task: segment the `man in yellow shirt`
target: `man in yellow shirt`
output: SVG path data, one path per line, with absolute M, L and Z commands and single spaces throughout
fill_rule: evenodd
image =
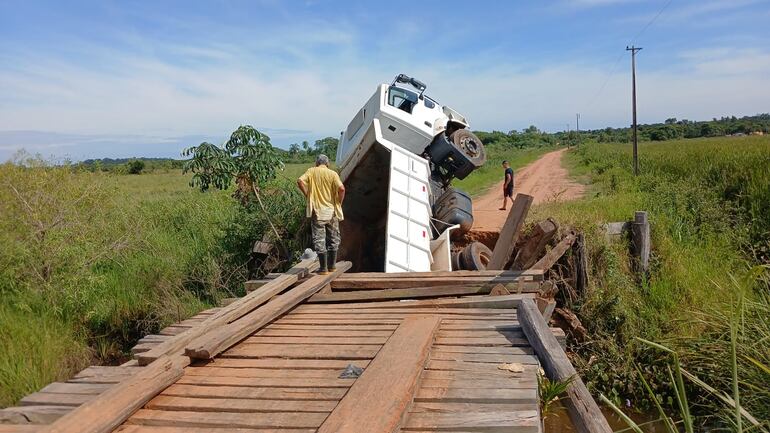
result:
M 319 154 L 316 159 L 315 167 L 309 168 L 297 181 L 298 186 L 307 199 L 306 217 L 311 218 L 312 237 L 314 248 L 318 255 L 319 265 L 319 274 L 324 275 L 335 269 L 337 251 L 341 242 L 339 224 L 344 218 L 341 206 L 345 195 L 345 188 L 336 172 L 329 168 L 329 158 L 325 155 Z

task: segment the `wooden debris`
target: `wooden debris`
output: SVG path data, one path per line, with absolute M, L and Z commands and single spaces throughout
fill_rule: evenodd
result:
M 533 266 L 542 255 L 545 250 L 546 245 L 551 241 L 558 229 L 558 225 L 553 219 L 549 218 L 540 222 L 534 226 L 521 247 L 518 248 L 511 269 L 515 270 L 528 269 Z
M 572 245 L 577 237 L 574 233 L 571 233 L 566 236 L 552 249 L 536 263 L 532 266 L 531 270 L 546 271 L 553 267 L 556 263 Z
M 532 300 L 523 300 L 518 308 L 518 317 L 525 334 L 538 356 L 548 377 L 552 380 L 572 380 L 567 392 L 568 398 L 561 400 L 567 409 L 575 427 L 581 433 L 613 433 L 600 409 L 592 397 L 549 328 Z
M 446 296 L 480 295 L 487 294 L 510 294 L 505 285 L 498 284 L 493 287 L 486 285 L 463 285 L 441 286 L 401 289 L 358 290 L 354 291 L 325 293 L 320 292 L 308 299 L 307 303 L 329 303 L 359 301 L 380 301 L 392 299 L 405 299 L 432 298 Z M 539 290 L 541 283 L 537 282 L 522 283 L 522 293 L 534 293 Z M 510 284 L 509 286 L 518 287 L 518 284 Z
M 318 275 L 313 277 L 282 295 L 271 300 L 261 307 L 233 322 L 210 329 L 204 334 L 191 341 L 185 349 L 185 354 L 191 358 L 200 359 L 210 359 L 238 342 L 317 292 L 338 275 L 351 268 L 351 262 L 341 262 L 337 264 L 337 269 L 334 273 L 327 275 Z M 294 275 L 285 275 L 276 279 L 295 277 Z
M 361 376 L 357 380 L 319 429 L 319 433 L 393 432 L 397 430 L 413 399 L 420 375 L 427 360 L 434 335 L 440 322 L 436 316 L 405 319 Z
M 582 324 L 578 317 L 571 311 L 565 308 L 557 308 L 554 310 L 556 317 L 557 323 L 561 324 L 562 327 L 566 328 L 573 337 L 579 342 L 585 341 L 588 337 L 588 332 Z
M 489 296 L 500 296 L 507 295 L 511 294 L 509 290 L 503 285 L 501 284 L 496 284 L 492 289 L 489 294 L 491 295 Z
M 507 218 L 500 232 L 500 235 L 495 245 L 491 259 L 487 266 L 487 269 L 504 269 L 506 264 L 510 261 L 513 250 L 529 209 L 533 201 L 533 197 L 525 194 L 517 194 Z

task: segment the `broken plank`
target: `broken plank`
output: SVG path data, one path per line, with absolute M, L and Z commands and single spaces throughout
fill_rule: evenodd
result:
M 568 398 L 562 400 L 578 432 L 585 433 L 612 433 L 611 429 L 598 406 L 587 389 L 543 318 L 533 300 L 524 300 L 518 309 L 523 330 L 537 354 L 549 379 L 556 381 L 572 379 L 567 391 Z
M 510 261 L 513 250 L 526 217 L 529 209 L 533 201 L 533 197 L 525 194 L 517 194 L 510 211 L 502 228 L 489 262 L 486 269 L 504 269 L 505 265 Z
M 114 385 L 98 397 L 78 407 L 49 425 L 41 428 L 40 433 L 103 433 L 110 432 L 118 426 L 136 410 L 180 377 L 187 362 L 187 358 L 177 357 L 173 358 L 161 357 L 154 363 L 122 382 Z
M 185 349 L 185 354 L 191 358 L 200 359 L 210 359 L 229 348 L 244 338 L 272 321 L 312 295 L 337 276 L 351 268 L 351 262 L 341 262 L 337 264 L 337 270 L 329 275 L 318 275 L 269 301 L 264 305 L 235 321 L 229 324 L 218 326 L 190 342 Z
M 342 432 L 358 433 L 364 425 L 367 431 L 378 432 L 392 432 L 399 426 L 412 400 L 419 377 L 427 360 L 434 335 L 439 326 L 440 319 L 428 316 L 405 319 L 370 365 L 356 381 L 345 396 L 319 429 L 319 433 Z

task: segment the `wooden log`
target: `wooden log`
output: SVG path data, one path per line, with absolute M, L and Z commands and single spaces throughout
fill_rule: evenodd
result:
M 491 259 L 487 266 L 487 269 L 504 269 L 506 264 L 511 260 L 511 256 L 520 232 L 522 226 L 526 218 L 529 209 L 533 201 L 533 197 L 525 194 L 517 194 L 511 209 L 501 230 L 500 235 L 495 245 Z
M 202 322 L 197 326 L 166 340 L 154 347 L 144 352 L 136 354 L 136 358 L 141 365 L 146 365 L 163 355 L 181 354 L 187 344 L 208 332 L 213 328 L 232 322 L 267 302 L 273 297 L 298 281 L 298 276 L 294 274 L 285 274 L 269 282 L 256 291 L 250 293 L 239 300 L 223 308 Z
M 561 400 L 567 408 L 571 419 L 578 432 L 583 433 L 613 433 L 600 409 L 590 394 L 543 318 L 533 300 L 528 299 L 522 301 L 518 308 L 519 320 L 526 336 L 534 349 L 549 379 L 559 381 L 573 379 L 567 390 L 567 398 Z
M 516 253 L 511 269 L 515 270 L 528 269 L 534 265 L 541 256 L 544 251 L 546 246 L 554 236 L 558 229 L 558 225 L 553 219 L 549 218 L 540 222 L 533 227 L 524 244 Z
M 564 254 L 572 245 L 576 239 L 576 235 L 574 233 L 570 233 L 563 238 L 559 243 L 537 262 L 531 269 L 545 272 L 551 268 Z
M 635 259 L 635 268 L 638 274 L 645 275 L 649 269 L 649 260 L 651 247 L 650 236 L 650 227 L 648 219 L 648 215 L 646 211 L 636 211 L 633 223 L 631 224 L 632 240 L 632 249 Z
M 356 381 L 334 410 L 319 428 L 318 433 L 395 432 L 401 424 L 412 402 L 419 378 L 427 361 L 434 335 L 439 327 L 440 319 L 432 316 L 405 319 L 361 376 Z
M 190 361 L 184 357 L 177 356 L 173 358 L 163 357 L 124 381 L 113 386 L 98 397 L 78 407 L 51 424 L 40 429 L 40 433 L 90 433 L 111 432 L 148 401 L 182 376 L 184 366 Z
M 231 323 L 213 328 L 189 343 L 185 349 L 185 354 L 191 358 L 200 359 L 210 359 L 227 349 L 280 316 L 314 294 L 339 275 L 351 268 L 351 262 L 341 262 L 337 264 L 337 270 L 329 275 L 318 275 L 313 277 L 282 295 L 271 300 L 261 307 Z

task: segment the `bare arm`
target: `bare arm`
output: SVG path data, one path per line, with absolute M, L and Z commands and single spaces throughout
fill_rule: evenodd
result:
M 338 199 L 340 204 L 342 204 L 344 200 L 346 191 L 344 185 L 340 185 L 338 189 Z
M 509 184 L 510 184 L 512 180 L 512 176 L 510 174 L 506 174 L 504 185 L 505 188 L 507 188 Z
M 306 184 L 302 179 L 298 179 L 297 182 L 297 184 L 299 188 L 305 197 L 308 197 L 308 189 Z

